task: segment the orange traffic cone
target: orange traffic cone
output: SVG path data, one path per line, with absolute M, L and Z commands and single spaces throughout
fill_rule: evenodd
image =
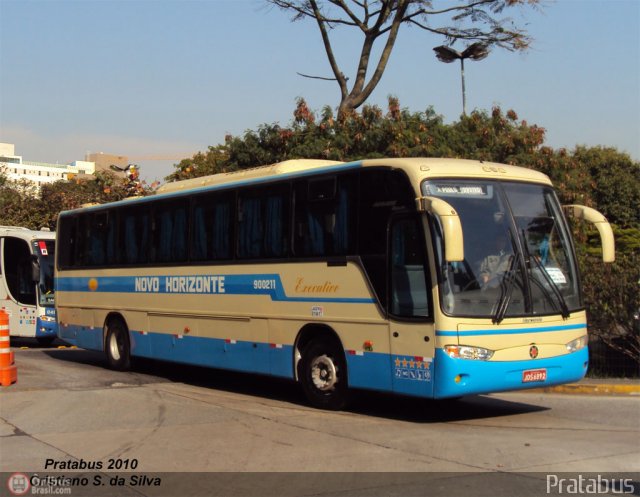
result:
M 14 355 L 10 348 L 9 316 L 7 314 L 4 310 L 0 310 L 0 381 L 2 386 L 9 386 L 12 384 L 17 382 L 17 368 L 14 364 Z

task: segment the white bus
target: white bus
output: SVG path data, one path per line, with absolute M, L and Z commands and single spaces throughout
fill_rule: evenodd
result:
M 80 347 L 103 351 L 112 368 L 127 369 L 135 356 L 285 377 L 300 382 L 312 405 L 336 410 L 344 405 L 351 387 L 433 398 L 443 398 L 564 383 L 581 379 L 588 367 L 587 322 L 572 242 L 563 211 L 546 175 L 527 169 L 475 161 L 412 158 L 366 160 L 348 163 L 302 160 L 167 184 L 157 195 L 60 213 L 56 288 L 60 338 Z M 567 206 L 566 213 L 595 222 L 602 234 L 604 260 L 613 260 L 613 239 L 608 222 L 594 210 L 579 206 Z
M 49 231 L 34 231 L 20 227 L 0 226 L 0 308 L 9 314 L 10 336 L 35 338 L 43 344 L 49 344 L 57 337 L 57 328 L 55 306 L 54 283 L 55 234 Z

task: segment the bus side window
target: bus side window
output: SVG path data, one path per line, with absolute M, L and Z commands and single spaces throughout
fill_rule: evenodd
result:
M 120 217 L 120 228 L 119 239 L 123 247 L 121 248 L 120 261 L 126 264 L 147 264 L 148 258 L 150 231 L 150 219 L 149 208 L 145 205 L 123 208 Z
M 91 227 L 90 222 L 89 215 L 83 214 L 85 215 L 79 215 L 77 219 L 76 230 L 76 242 L 74 246 L 74 265 L 81 267 L 88 265 L 90 254 L 90 247 L 89 232 Z
M 321 256 L 346 255 L 354 252 L 355 248 L 357 187 L 355 175 L 343 175 L 336 178 L 311 179 L 298 181 L 295 185 L 295 203 L 296 207 L 295 218 L 294 248 L 296 256 Z
M 360 180 L 358 242 L 359 254 L 370 281 L 383 308 L 387 308 L 388 299 L 387 294 L 387 231 L 391 217 L 394 213 L 415 210 L 415 195 L 406 175 L 401 172 L 388 169 L 365 169 L 360 172 Z
M 288 255 L 289 223 L 289 191 L 288 187 L 280 188 L 275 191 L 272 187 L 240 194 L 238 201 L 238 238 L 237 242 L 238 256 L 242 258 L 265 258 L 284 257 Z
M 426 272 L 425 245 L 422 238 L 420 226 L 416 218 L 400 218 L 393 223 L 390 234 L 391 292 L 391 302 L 390 311 L 393 315 L 410 318 L 425 318 L 430 316 L 430 306 Z
M 205 261 L 222 260 L 231 258 L 231 240 L 232 236 L 231 229 L 232 225 L 233 193 L 216 194 L 201 195 L 195 198 L 192 215 L 193 219 L 192 223 L 191 256 L 192 261 Z
M 85 215 L 85 219 L 89 219 L 93 229 L 87 231 L 88 240 L 87 245 L 87 251 L 86 255 L 88 265 L 93 266 L 103 266 L 107 261 L 109 231 L 108 218 L 108 213 L 98 213 L 88 216 Z
M 185 197 L 179 199 L 167 201 L 156 204 L 153 214 L 152 227 L 151 262 L 183 262 L 187 260 L 188 220 L 187 221 L 188 201 Z
M 72 267 L 76 264 L 74 260 L 75 247 L 77 242 L 76 226 L 77 222 L 77 217 L 73 216 L 61 216 L 58 234 L 58 238 L 65 241 L 67 246 L 66 250 L 58 251 L 58 262 L 60 268 L 68 268 Z

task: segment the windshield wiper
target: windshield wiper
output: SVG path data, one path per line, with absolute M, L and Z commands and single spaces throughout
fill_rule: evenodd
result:
M 496 309 L 492 319 L 492 324 L 499 324 L 504 319 L 512 297 L 514 287 L 515 275 L 517 272 L 520 265 L 521 255 L 519 251 L 517 251 L 511 261 L 508 269 L 500 284 L 501 292 Z
M 523 244 L 526 255 L 529 262 L 533 261 L 536 266 L 551 289 L 556 299 L 554 302 L 546 287 L 537 280 L 532 271 L 531 274 L 533 280 L 541 290 L 547 300 L 553 304 L 557 309 L 558 307 L 564 320 L 570 316 L 570 312 L 565 299 L 558 287 L 537 257 L 532 257 L 527 247 L 525 235 L 523 229 L 523 238 L 526 242 Z

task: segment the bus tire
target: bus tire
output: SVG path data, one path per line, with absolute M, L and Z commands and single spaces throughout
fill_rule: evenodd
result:
M 128 332 L 126 327 L 120 319 L 111 319 L 107 325 L 107 333 L 105 343 L 105 349 L 108 366 L 113 370 L 122 371 L 126 371 L 131 367 L 130 346 Z
M 325 338 L 312 340 L 303 351 L 301 360 L 299 364 L 299 378 L 304 392 L 308 400 L 314 407 L 329 410 L 339 410 L 345 407 L 348 397 L 348 389 L 346 360 L 341 347 L 333 340 Z

